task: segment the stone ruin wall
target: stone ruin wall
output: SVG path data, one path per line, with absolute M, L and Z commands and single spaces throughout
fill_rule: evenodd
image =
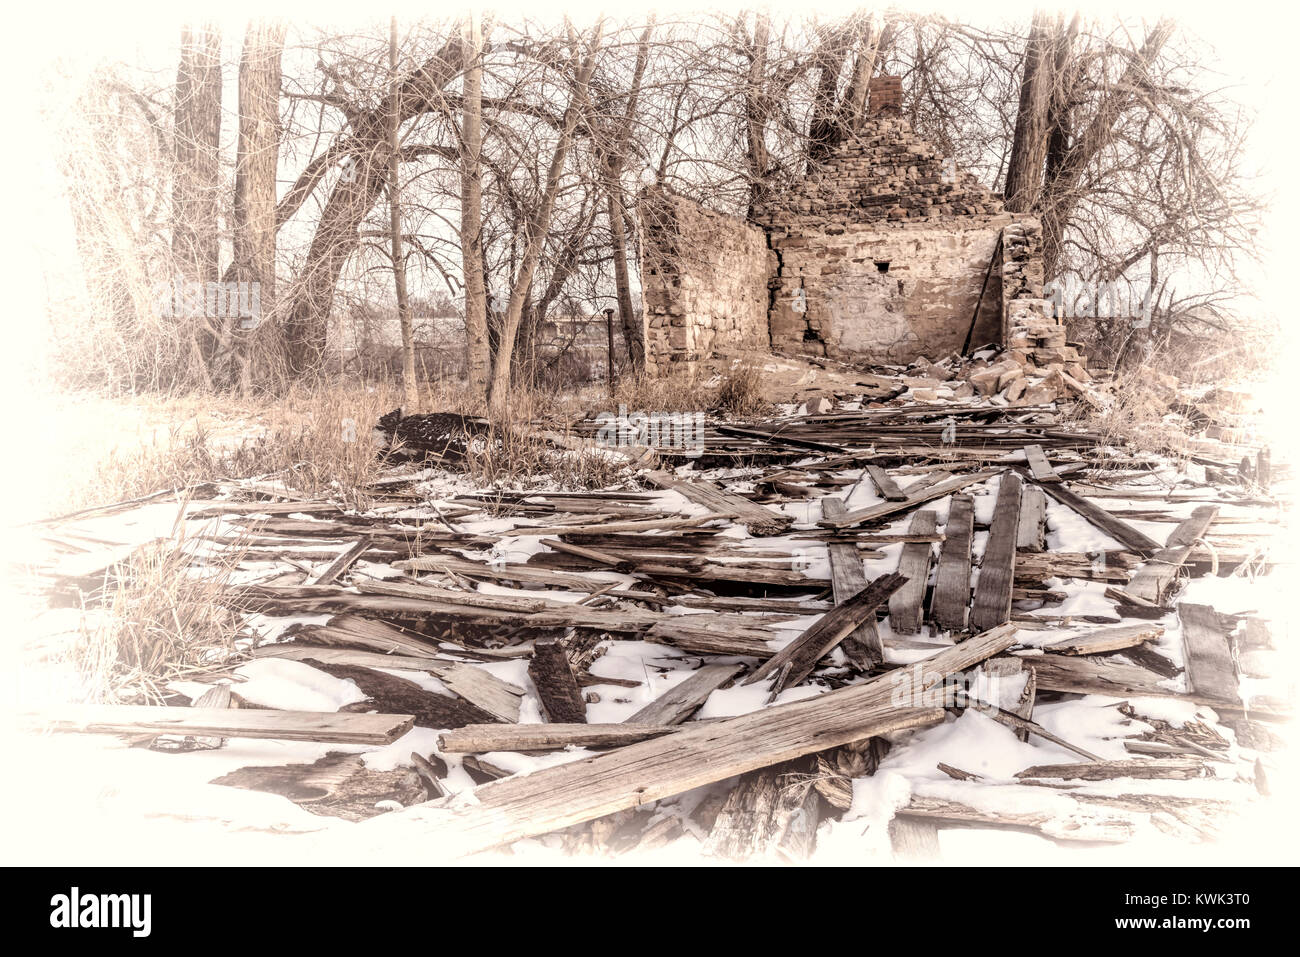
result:
M 648 366 L 653 373 L 687 367 L 710 354 L 735 355 L 764 351 L 903 365 L 923 356 L 935 361 L 962 350 L 969 332 L 971 350 L 990 344 L 1006 345 L 1011 357 L 1029 373 L 1059 369 L 1084 377 L 1082 360 L 1042 300 L 1041 226 L 1033 218 L 1005 212 L 1001 200 L 913 132 L 896 110 L 901 91 L 896 77 L 872 80 L 873 115 L 858 132 L 798 185 L 754 206 L 753 223 L 720 215 L 662 188 L 643 191 L 639 205 Z
M 647 371 L 653 374 L 693 371 L 695 363 L 712 355 L 744 356 L 771 351 L 768 323 L 770 255 L 764 230 L 743 220 L 717 213 L 663 188 L 648 188 L 641 193 L 638 204 Z

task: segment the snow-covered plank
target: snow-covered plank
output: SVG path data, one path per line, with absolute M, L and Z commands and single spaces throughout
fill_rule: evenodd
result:
M 389 744 L 411 729 L 415 719 L 411 714 L 385 714 L 310 712 L 254 709 L 182 708 L 135 705 L 67 705 L 26 714 L 25 722 L 58 731 L 123 734 L 155 733 L 219 737 L 266 738 L 324 743 Z

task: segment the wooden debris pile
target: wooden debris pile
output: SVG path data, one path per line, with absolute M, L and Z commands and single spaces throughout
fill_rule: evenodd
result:
M 741 425 L 712 422 L 697 450 L 663 450 L 661 468 L 640 472 L 635 487 L 600 491 L 475 491 L 428 499 L 411 478 L 374 487 L 375 508 L 362 515 L 262 488 L 243 490 L 246 499 L 190 502 L 189 519 L 222 521 L 203 537 L 213 550 L 238 548 L 243 577 L 228 600 L 276 627 L 247 656 L 293 660 L 354 683 L 365 698 L 333 714 L 268 710 L 239 699 L 239 686 L 189 707 L 73 708 L 38 720 L 61 729 L 204 739 L 263 736 L 353 745 L 388 745 L 415 726 L 439 731 L 437 751 L 411 753 L 408 771 L 371 773 L 352 754 L 337 752 L 311 763 L 236 770 L 215 783 L 280 793 L 315 812 L 372 821 L 377 841 L 393 829 L 443 853 L 471 854 L 535 836 L 578 852 L 648 850 L 693 835 L 707 854 L 802 859 L 815 851 L 820 822 L 856 812 L 853 781 L 870 777 L 914 733 L 975 709 L 1047 757 L 1004 776 L 939 762 L 932 777 L 917 778 L 889 830 L 896 854 L 933 855 L 938 826 L 1022 827 L 1056 840 L 1121 841 L 1150 826 L 1199 841 L 1210 836 L 1232 802 L 1143 790 L 1149 780 L 1256 780 L 1246 755 L 1275 745 L 1266 723 L 1287 717 L 1291 704 L 1279 697 L 1245 697 L 1238 677 L 1269 672 L 1270 622 L 1179 598 L 1185 578 L 1266 573 L 1269 543 L 1239 530 L 1273 520 L 1275 502 L 1258 471 L 1229 487 L 1173 490 L 1144 483 L 1161 464 L 1107 447 L 1101 434 L 1059 425 L 1051 405 L 1026 400 L 965 405 L 921 399 L 927 387 L 911 382 L 912 398 Z M 1035 720 L 1035 709 L 1082 695 L 1104 695 L 1130 730 L 1105 758 Z M 644 676 L 614 675 L 601 660 L 622 642 L 649 642 Z M 1141 711 L 1144 698 L 1212 708 L 1180 727 Z M 1200 466 L 1238 475 L 1231 458 L 1198 457 Z M 1078 527 L 1117 548 L 1070 544 Z M 1081 613 L 1067 608 L 1082 586 L 1096 599 Z

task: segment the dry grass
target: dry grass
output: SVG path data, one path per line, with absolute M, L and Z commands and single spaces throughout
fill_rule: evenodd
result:
M 69 654 L 87 701 L 97 703 L 155 703 L 163 700 L 167 683 L 204 674 L 228 662 L 235 654 L 235 639 L 240 636 L 245 617 L 230 601 L 231 578 L 240 558 L 240 549 L 223 552 L 219 558 L 195 557 L 194 545 L 179 537 L 145 546 L 111 571 L 108 588 L 99 607 L 84 610 L 82 629 Z
M 763 399 L 762 378 L 762 366 L 751 362 L 743 361 L 732 364 L 724 373 L 716 392 L 714 409 L 722 414 L 738 418 L 757 415 L 768 409 L 768 403 Z

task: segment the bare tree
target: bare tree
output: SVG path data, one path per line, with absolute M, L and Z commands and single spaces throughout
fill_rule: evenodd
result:
M 388 173 L 388 190 L 390 213 L 391 256 L 402 344 L 402 379 L 406 409 L 413 411 L 419 407 L 415 368 L 415 352 L 411 310 L 407 289 L 406 261 L 403 250 L 401 216 L 400 159 L 401 147 L 400 132 L 401 118 L 398 106 L 398 98 L 400 93 L 397 20 L 394 15 L 390 20 L 389 55 L 390 85 Z
M 478 12 L 473 10 L 464 21 L 464 41 L 466 62 L 460 163 L 461 169 L 461 215 L 460 228 L 462 272 L 464 287 L 464 317 L 467 345 L 470 388 L 476 394 L 486 396 L 490 377 L 491 355 L 488 337 L 487 309 L 482 228 L 482 73 L 483 39 Z

